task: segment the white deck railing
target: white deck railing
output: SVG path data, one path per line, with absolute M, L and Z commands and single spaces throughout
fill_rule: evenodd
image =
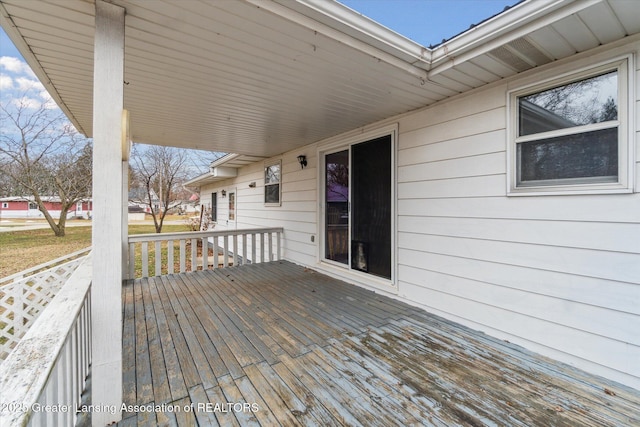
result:
M 76 410 L 80 403 L 91 361 L 91 332 L 90 292 L 92 269 L 90 255 L 84 259 L 9 356 L 0 366 L 0 426 L 74 426 L 77 418 Z
M 221 268 L 249 263 L 256 263 L 281 259 L 281 238 L 284 228 L 256 228 L 248 229 L 231 230 L 132 235 L 129 236 L 129 279 L 151 276 L 149 265 L 154 265 L 154 276 L 190 271 Z M 153 251 L 150 251 L 149 245 L 153 245 Z
M 49 303 L 82 261 L 91 248 L 87 248 L 1 279 L 0 280 L 0 363 L 4 360 L 28 330 L 45 307 Z

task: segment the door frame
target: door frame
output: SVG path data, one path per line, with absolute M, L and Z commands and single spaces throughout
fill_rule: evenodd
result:
M 317 149 L 318 167 L 318 186 L 317 193 L 318 197 L 317 230 L 317 262 L 318 268 L 336 276 L 370 287 L 390 292 L 397 293 L 398 264 L 397 259 L 397 155 L 398 145 L 398 123 L 381 127 L 334 139 L 319 145 Z M 391 276 L 390 280 L 351 268 L 351 247 L 349 243 L 349 262 L 345 264 L 330 260 L 325 258 L 326 196 L 325 155 L 349 149 L 349 168 L 351 181 L 352 161 L 351 150 L 352 146 L 389 135 L 391 139 L 391 193 L 390 197 L 391 209 Z M 352 185 L 349 185 L 349 204 L 352 199 Z M 349 222 L 349 241 L 351 238 L 351 216 Z

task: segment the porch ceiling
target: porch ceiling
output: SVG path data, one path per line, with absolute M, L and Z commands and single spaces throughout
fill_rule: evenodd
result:
M 125 76 L 125 107 L 131 112 L 133 141 L 262 156 L 270 156 L 424 106 L 517 73 L 640 31 L 640 21 L 634 2 L 615 0 L 545 0 L 524 2 L 432 50 L 411 41 L 337 3 L 316 0 L 224 1 L 112 0 L 126 9 Z M 62 2 L 0 0 L 0 22 L 50 93 L 82 133 L 92 136 L 94 0 L 69 0 Z

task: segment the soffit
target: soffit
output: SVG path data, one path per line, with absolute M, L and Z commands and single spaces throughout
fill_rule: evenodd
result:
M 268 157 L 390 117 L 430 105 L 451 96 L 640 31 L 639 12 L 633 3 L 619 0 L 592 1 L 542 0 L 525 2 L 430 51 L 361 17 L 354 17 L 348 9 L 333 3 L 328 10 L 319 9 L 317 0 L 295 2 L 223 1 L 208 2 L 159 0 L 113 0 L 126 9 L 124 106 L 131 112 L 133 141 L 138 142 Z M 39 2 L 16 0 L 2 0 L 5 28 L 59 105 L 85 135 L 92 134 L 92 112 L 94 5 L 92 1 Z M 508 21 L 537 4 L 537 14 Z

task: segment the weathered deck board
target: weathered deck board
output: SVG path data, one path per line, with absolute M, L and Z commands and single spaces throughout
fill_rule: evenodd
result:
M 292 264 L 279 262 L 170 275 L 128 282 L 123 289 L 124 347 L 124 392 L 126 404 L 173 404 L 175 411 L 125 414 L 121 425 L 292 426 L 495 425 L 615 426 L 640 425 L 640 392 L 553 361 L 484 334 L 431 315 L 419 309 Z

